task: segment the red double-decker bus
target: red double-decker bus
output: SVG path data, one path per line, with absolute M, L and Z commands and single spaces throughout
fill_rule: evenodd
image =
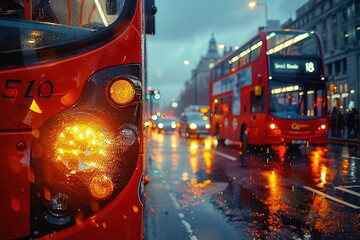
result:
M 1 186 L 0 205 L 0 239 L 143 239 L 143 145 L 142 100 L 144 79 L 145 5 L 155 1 L 139 0 L 107 0 L 51 1 L 47 0 L 21 1 L 0 1 L 0 182 Z M 154 6 L 145 6 L 149 13 L 149 19 L 153 19 Z M 148 26 L 153 26 L 152 22 L 147 22 Z
M 230 140 L 230 142 L 241 143 L 245 148 L 249 145 L 288 145 L 292 146 L 305 145 L 323 145 L 327 143 L 327 85 L 324 71 L 320 40 L 316 33 L 296 30 L 278 30 L 276 31 L 261 31 L 254 37 L 236 50 L 228 54 L 216 63 L 211 71 L 210 82 L 210 107 L 211 133 L 217 137 L 219 141 Z

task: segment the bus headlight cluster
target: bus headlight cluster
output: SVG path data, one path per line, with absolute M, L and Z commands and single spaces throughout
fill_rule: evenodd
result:
M 84 112 L 75 112 L 77 113 L 66 114 L 59 118 L 53 120 L 34 145 L 34 158 L 38 160 L 43 165 L 41 169 L 47 169 L 43 174 L 45 181 L 50 184 L 49 196 L 49 211 L 56 212 L 56 206 L 60 206 L 62 201 L 66 205 L 66 195 L 73 197 L 73 193 L 83 195 L 83 197 L 89 197 L 97 201 L 104 201 L 120 191 L 125 187 L 126 180 L 133 170 L 135 166 L 137 158 L 139 144 L 138 133 L 136 126 L 131 124 L 124 124 L 119 126 L 118 129 L 109 126 L 97 116 Z M 60 192 L 62 195 L 57 196 L 53 195 L 53 191 Z

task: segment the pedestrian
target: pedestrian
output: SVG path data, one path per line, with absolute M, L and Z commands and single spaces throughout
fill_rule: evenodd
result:
M 330 117 L 330 122 L 331 136 L 336 136 L 337 122 L 338 112 L 336 107 L 333 107 Z
M 345 122 L 344 117 L 340 110 L 338 110 L 337 120 L 336 125 L 336 136 L 338 137 L 342 137 L 343 133 L 344 127 Z
M 357 108 L 353 108 L 347 113 L 346 117 L 347 129 L 347 137 L 351 139 L 357 137 L 358 128 L 357 123 L 358 113 L 356 109 Z

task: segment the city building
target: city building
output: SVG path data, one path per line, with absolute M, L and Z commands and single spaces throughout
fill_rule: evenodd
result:
M 282 28 L 289 28 L 311 30 L 316 31 L 320 36 L 322 44 L 323 54 L 325 58 L 326 72 L 330 84 L 335 84 L 336 88 L 336 92 L 330 92 L 328 104 L 330 109 L 336 107 L 344 112 L 345 111 L 354 107 L 358 109 L 360 105 L 360 89 L 359 85 L 360 79 L 360 0 L 310 0 L 298 9 L 297 8 L 295 20 L 290 19 L 282 25 Z
M 178 114 L 182 112 L 184 108 L 190 105 L 208 105 L 209 80 L 210 72 L 211 68 L 220 57 L 217 48 L 217 44 L 214 35 L 212 35 L 209 44 L 208 50 L 205 56 L 201 56 L 201 57 L 195 69 L 192 70 L 191 75 L 191 79 L 185 83 L 185 87 L 179 97 L 178 102 L 179 103 L 178 110 Z

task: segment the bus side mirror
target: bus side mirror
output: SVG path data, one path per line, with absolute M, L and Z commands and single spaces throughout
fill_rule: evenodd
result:
M 145 0 L 145 33 L 148 34 L 154 35 L 155 33 L 155 15 L 157 11 L 157 9 L 155 5 L 155 0 Z
M 116 15 L 117 13 L 117 0 L 106 0 L 106 11 L 107 15 Z
M 262 95 L 262 90 L 261 86 L 257 85 L 258 86 L 255 86 L 254 92 L 255 96 L 259 97 L 260 96 Z

